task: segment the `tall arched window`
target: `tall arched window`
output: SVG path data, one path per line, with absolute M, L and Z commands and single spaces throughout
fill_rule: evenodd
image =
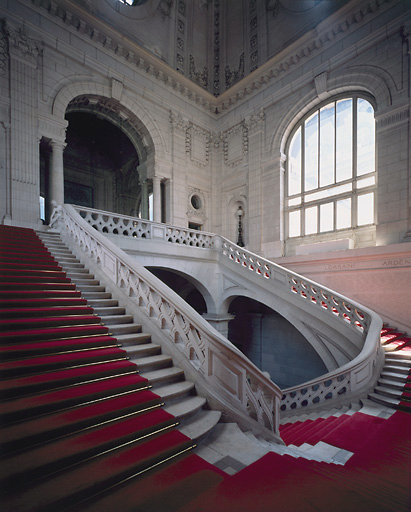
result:
M 316 236 L 332 232 L 351 230 L 361 227 L 374 224 L 376 178 L 375 159 L 375 129 L 374 110 L 370 102 L 363 97 L 352 95 L 337 98 L 309 113 L 296 127 L 291 135 L 288 150 L 288 159 L 285 214 L 287 238 L 298 240 L 298 237 Z

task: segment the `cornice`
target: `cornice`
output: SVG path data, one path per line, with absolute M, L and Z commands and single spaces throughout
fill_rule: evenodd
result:
M 50 16 L 55 18 L 105 50 L 116 55 L 116 57 L 144 72 L 153 79 L 207 111 L 216 115 L 226 112 L 239 102 L 265 88 L 317 54 L 346 36 L 351 31 L 359 27 L 397 0 L 365 0 L 359 5 L 355 1 L 350 2 L 306 34 L 217 97 L 213 95 L 191 80 L 172 68 L 166 63 L 130 39 L 120 34 L 103 21 L 97 18 L 77 4 L 69 0 L 51 0 L 47 3 L 40 0 L 23 0 L 45 10 Z M 49 4 L 47 8 L 42 6 Z

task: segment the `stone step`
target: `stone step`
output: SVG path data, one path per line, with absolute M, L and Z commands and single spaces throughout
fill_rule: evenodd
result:
M 103 307 L 117 307 L 119 302 L 115 299 L 110 298 L 108 299 L 100 299 L 96 298 L 98 299 L 92 299 L 88 300 L 88 305 L 94 308 Z
M 375 393 L 369 393 L 368 397 L 372 400 L 388 407 L 397 408 L 400 402 L 398 399 L 396 399 L 385 396 Z
M 411 360 L 411 351 L 408 351 L 401 350 L 397 351 L 393 351 L 387 352 L 386 359 L 391 358 L 389 359 L 404 360 Z
M 198 396 L 190 396 L 192 397 L 187 397 L 180 401 L 165 406 L 165 410 L 174 416 L 180 421 L 182 421 L 186 418 L 194 414 L 199 411 L 204 407 L 206 403 L 206 399 L 202 397 Z
M 89 291 L 85 292 L 82 292 L 83 299 L 84 298 L 88 300 L 91 299 L 110 299 L 111 297 L 111 293 L 107 292 L 94 292 Z
M 84 269 L 85 272 L 88 272 L 88 270 L 86 270 L 84 264 L 83 264 L 79 262 L 78 263 L 74 262 L 69 263 L 71 262 L 62 263 L 64 262 L 59 262 L 65 271 L 71 270 L 75 270 L 77 273 L 79 270 L 80 269 Z
M 392 366 L 399 366 L 407 368 L 408 368 L 409 371 L 411 368 L 411 360 L 409 359 L 395 358 L 390 357 L 392 356 L 386 356 L 385 363 Z
M 387 388 L 392 388 L 398 390 L 403 390 L 404 388 L 404 384 L 403 382 L 387 379 L 381 378 L 377 381 L 380 386 Z
M 407 376 L 409 372 L 409 368 L 401 366 L 402 365 L 397 364 L 393 365 L 389 364 L 385 364 L 383 368 L 383 371 L 386 372 L 393 372 L 399 374 L 401 374 Z
M 125 315 L 125 308 L 117 306 L 112 306 L 110 307 L 94 307 L 93 309 L 95 314 L 99 316 L 104 318 L 108 316 L 115 315 Z
M 392 388 L 388 388 L 383 386 L 376 386 L 374 390 L 375 392 L 376 393 L 385 396 L 393 398 L 399 400 L 401 400 L 402 392 L 402 390 L 397 390 Z
M 213 410 L 204 410 L 199 413 L 193 417 L 184 422 L 184 424 L 178 429 L 182 433 L 190 438 L 197 443 L 206 438 L 208 434 L 212 431 L 219 421 L 221 417 L 221 412 Z
M 128 349 L 128 345 L 135 345 L 149 343 L 151 340 L 151 336 L 149 333 L 137 332 L 138 333 L 126 334 L 117 334 L 116 337 L 117 341 Z
M 185 380 L 174 383 L 168 384 L 161 386 L 157 387 L 155 393 L 161 397 L 165 402 L 170 402 L 172 401 L 194 393 L 195 392 L 195 388 L 194 384 Z
M 99 280 L 90 278 L 85 274 L 83 278 L 83 276 L 79 278 L 73 278 L 71 275 L 70 278 L 71 282 L 76 285 L 77 289 L 83 289 L 84 287 L 91 286 L 99 286 L 100 283 Z
M 100 285 L 90 285 L 86 284 L 88 285 L 79 285 L 75 287 L 79 290 L 79 291 L 87 293 L 90 292 L 105 292 L 106 290 L 104 286 Z
M 75 273 L 69 272 L 71 273 L 67 274 L 70 279 L 74 282 L 76 281 L 74 280 L 78 280 L 89 281 L 87 280 L 93 281 L 94 279 L 94 275 L 89 273 L 83 272 Z
M 134 362 L 137 366 L 141 373 L 150 370 L 158 369 L 162 368 L 167 367 L 172 365 L 172 357 L 162 354 L 151 356 L 139 358 L 141 357 L 130 357 L 130 361 Z
M 144 370 L 143 368 L 140 372 L 140 375 L 148 380 L 153 387 L 153 392 L 160 386 L 168 382 L 174 382 L 180 380 L 184 378 L 184 371 L 181 369 L 173 366 L 159 369 L 150 369 Z
M 122 347 L 127 353 L 131 359 L 135 358 L 139 358 L 161 354 L 161 348 L 159 344 L 151 343 L 144 343 L 138 344 L 134 346 L 129 347 L 121 345 Z M 119 341 L 118 339 L 117 337 L 117 341 Z
M 381 372 L 380 376 L 381 378 L 398 381 L 403 382 L 405 382 L 407 377 L 407 376 L 402 373 L 389 371 L 385 371 L 385 369 Z
M 141 324 L 131 323 L 127 323 L 129 324 L 124 324 L 112 325 L 108 326 L 109 328 L 109 332 L 114 336 L 118 335 L 127 334 L 137 333 L 141 332 Z
M 133 323 L 134 319 L 132 315 L 121 314 L 119 315 L 106 315 L 101 321 L 111 329 L 111 325 L 112 326 L 120 324 L 128 324 Z

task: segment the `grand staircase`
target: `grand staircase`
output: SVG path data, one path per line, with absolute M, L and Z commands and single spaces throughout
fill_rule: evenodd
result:
M 389 417 L 372 416 L 355 406 L 291 421 L 283 420 L 280 431 L 287 446 L 268 447 L 265 456 L 231 476 L 196 455 L 193 447 L 210 433 L 220 418 L 220 412 L 208 410 L 204 399 L 196 395 L 194 385 L 185 381 L 183 374 L 140 327 L 67 249 L 56 234 L 40 233 L 25 229 L 0 226 L 0 509 L 9 512 L 111 512 L 121 507 L 122 512 L 157 512 L 244 511 L 265 512 L 269 510 L 316 512 L 358 512 L 408 512 L 411 506 L 410 485 L 410 384 L 411 339 L 384 325 L 382 343 L 387 353 L 386 363 L 377 387 L 368 397 L 391 410 Z M 318 446 L 323 452 L 318 458 Z
M 28 229 L 0 226 L 0 401 L 0 437 L 1 455 L 0 486 L 2 510 L 18 511 L 79 509 L 79 504 L 125 481 L 158 468 L 166 468 L 175 461 L 197 476 L 206 471 L 205 486 L 222 478 L 218 470 L 210 472 L 208 466 L 196 456 L 187 454 L 218 423 L 220 412 L 207 410 L 206 399 L 196 395 L 194 385 L 184 380 L 184 375 L 150 338 L 100 285 L 64 246 L 56 234 L 36 233 Z M 176 486 L 177 477 L 169 485 Z

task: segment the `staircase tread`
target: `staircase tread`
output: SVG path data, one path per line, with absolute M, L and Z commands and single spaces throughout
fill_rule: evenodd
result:
M 206 405 L 206 399 L 197 395 L 194 396 L 186 397 L 174 403 L 167 405 L 165 405 L 164 410 L 171 414 L 178 419 L 182 419 L 194 413 L 202 408 Z

